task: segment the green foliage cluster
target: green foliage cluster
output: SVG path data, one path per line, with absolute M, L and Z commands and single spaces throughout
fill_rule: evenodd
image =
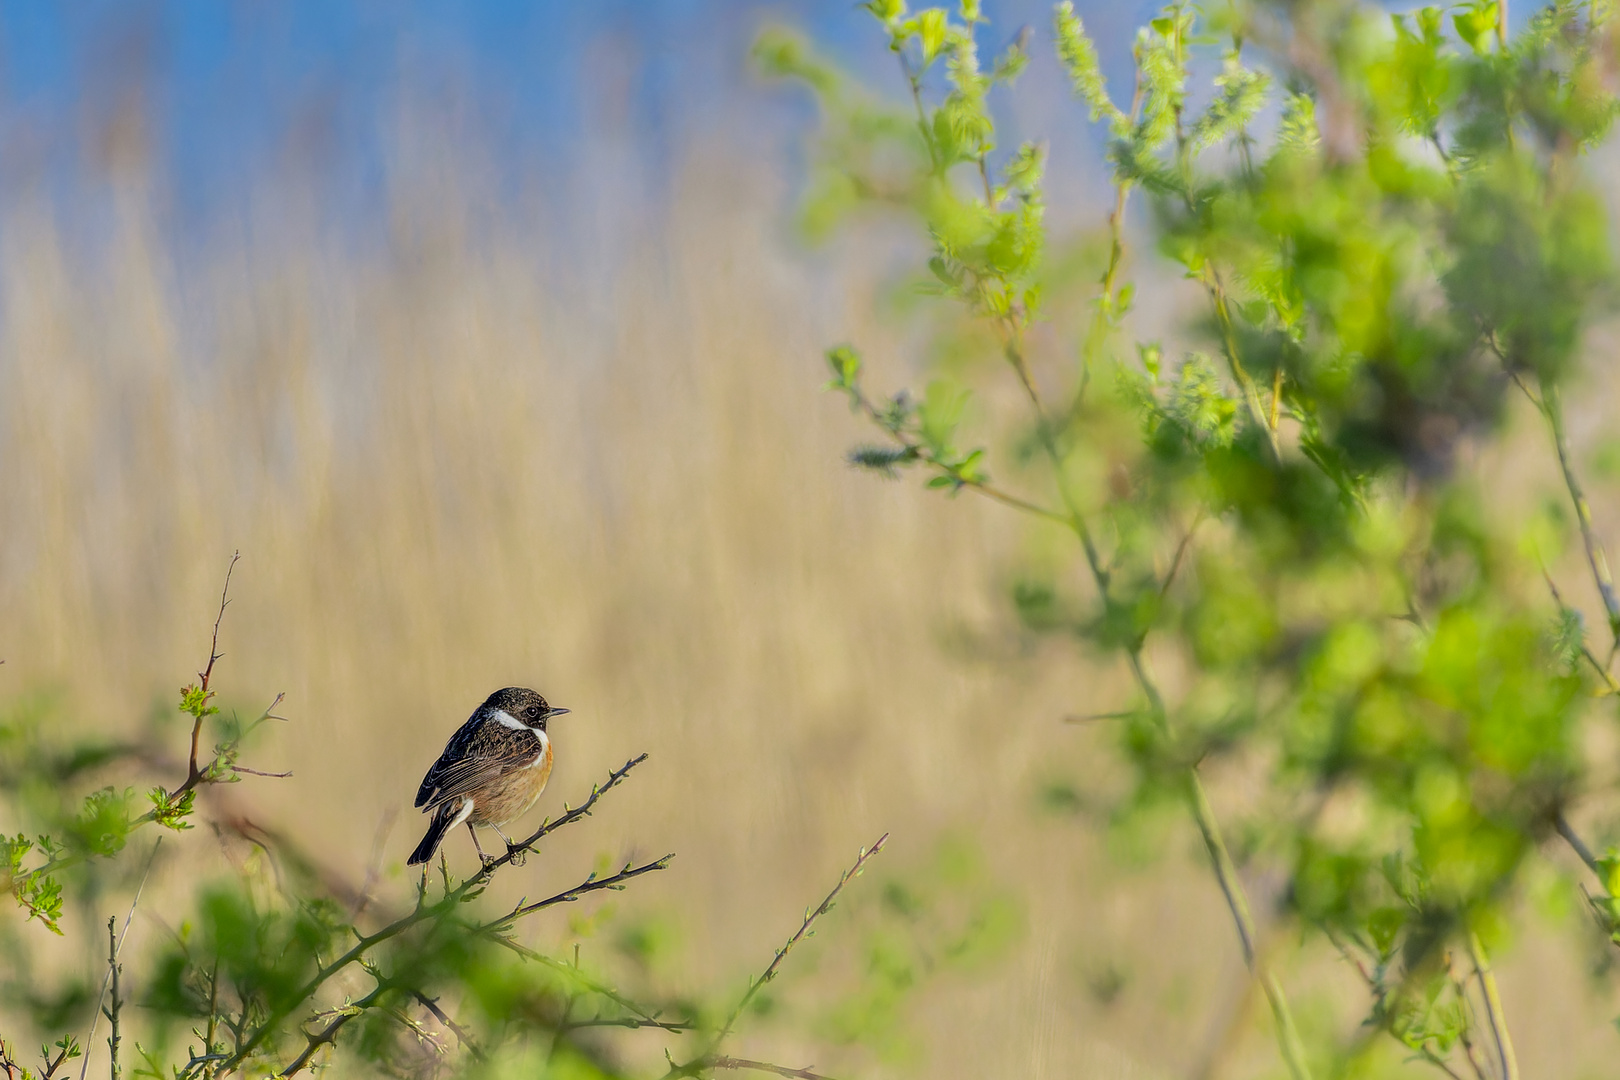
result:
M 922 289 L 958 303 L 938 310 L 937 351 L 951 356 L 922 396 L 869 392 L 863 356 L 850 344 L 829 351 L 830 386 L 884 436 L 850 461 L 885 475 L 919 470 L 930 487 L 983 494 L 1071 536 L 1073 558 L 1024 566 L 1012 601 L 1026 625 L 1128 665 L 1137 693 L 1112 716 L 1133 781 L 1124 809 L 1182 802 L 1198 828 L 1292 1076 L 1370 1052 L 1362 1037 L 1297 1030 L 1282 983 L 1264 961 L 1237 862 L 1281 867 L 1288 880 L 1281 912 L 1344 953 L 1372 999 L 1367 1022 L 1442 1069 L 1518 1075 L 1486 948 L 1504 944 L 1525 866 L 1561 836 L 1598 876 L 1591 909 L 1604 938 L 1616 941 L 1615 850 L 1595 855 L 1568 820 L 1587 783 L 1582 726 L 1609 711 L 1620 610 L 1563 424 L 1560 395 L 1580 375 L 1583 333 L 1616 297 L 1612 231 L 1587 156 L 1614 124 L 1616 39 L 1604 5 L 1553 2 L 1510 37 L 1505 6 L 1480 0 L 1392 15 L 1350 2 L 1167 7 L 1136 35 L 1130 99 L 1106 85 L 1096 48 L 1069 2 L 1053 12 L 1055 54 L 1092 121 L 1102 124 L 1115 191 L 1096 288 L 1089 297 L 1057 299 L 1063 276 L 1045 227 L 1040 145 L 1001 150 L 991 103 L 1027 63 L 1026 35 L 986 74 L 978 64 L 979 4 L 911 11 L 899 0 L 866 4 L 897 58 L 908 107 L 880 104 L 789 33 L 771 32 L 758 45 L 764 68 L 809 83 L 826 117 L 803 213 L 812 237 L 851 212 L 896 212 L 918 223 L 929 247 Z M 1511 395 L 1533 403 L 1572 509 L 1515 520 L 1471 462 L 1507 437 Z M 1144 193 L 1160 288 L 1174 290 L 1173 270 L 1203 296 L 1174 346 L 1130 318 L 1137 284 L 1126 280 L 1129 198 Z M 1578 530 L 1610 627 L 1596 642 L 1543 565 Z M 1265 792 L 1230 830 L 1245 841 L 1235 855 L 1204 791 L 1204 776 L 1228 763 L 1264 773 Z M 968 395 L 1004 372 L 1027 405 L 1009 433 Z M 999 437 L 1011 446 L 996 462 L 1016 485 L 991 480 L 989 446 Z M 1188 85 L 1198 57 L 1219 69 L 1208 89 Z M 1161 687 L 1156 660 L 1185 674 Z
M 104 785 L 83 796 L 76 793 L 105 771 L 130 773 L 164 761 L 162 727 L 129 744 L 75 738 L 60 728 L 50 701 L 28 701 L 0 720 L 0 791 L 8 810 L 41 830 L 4 839 L 6 886 L 26 918 L 0 922 L 0 1004 L 49 1031 L 90 1024 L 84 1042 L 69 1034 L 43 1049 L 37 1067 L 17 1059 L 14 1038 L 0 1033 L 0 1074 L 8 1080 L 53 1080 L 96 1042 L 96 1025 L 105 1020 L 111 1077 L 204 1080 L 236 1075 L 291 1075 L 332 1063 L 341 1038 L 344 1067 L 395 1076 L 434 1076 L 448 1068 L 476 1077 L 522 1071 L 581 1077 L 627 1076 L 618 1048 L 600 1038 L 604 1030 L 654 1030 L 666 1037 L 667 1080 L 741 1069 L 815 1078 L 815 1073 L 724 1055 L 723 1044 L 743 1018 L 767 1014 L 765 988 L 885 841 L 864 850 L 727 1013 L 698 998 L 625 994 L 581 959 L 551 956 L 524 943 L 521 926 L 539 914 L 668 868 L 673 855 L 613 870 L 604 864 L 570 889 L 492 912 L 482 900 L 494 875 L 519 865 L 553 832 L 582 821 L 647 758 L 643 754 L 613 771 L 587 798 L 466 877 L 454 876 L 446 853 L 404 904 L 377 893 L 379 867 L 358 887 L 325 868 L 293 839 L 259 827 L 216 799 L 200 807 L 197 794 L 251 775 L 277 777 L 239 764 L 244 741 L 275 714 L 280 698 L 247 724 L 218 708 L 210 682 L 218 652 L 218 623 L 210 664 L 179 696 L 179 713 L 190 721 L 191 755 L 178 788 L 151 787 L 148 810 L 137 816 L 135 786 Z M 251 852 L 235 873 L 180 881 L 183 907 L 161 916 L 170 933 L 134 963 L 119 951 L 160 853 L 162 838 L 131 859 L 145 824 L 184 834 L 200 814 L 220 840 Z M 60 936 L 73 914 L 92 924 L 112 894 L 130 897 L 122 931 L 109 919 L 101 988 L 60 972 L 42 979 L 27 929 L 34 920 Z M 1004 921 L 962 936 L 961 951 L 992 952 L 1006 937 Z M 644 962 L 654 950 L 645 933 L 629 928 L 621 946 Z M 219 732 L 212 757 L 196 756 L 206 726 Z M 135 1024 L 123 1005 L 141 1006 Z

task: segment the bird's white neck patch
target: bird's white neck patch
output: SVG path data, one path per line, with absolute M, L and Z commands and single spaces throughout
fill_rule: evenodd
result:
M 528 725 L 524 724 L 503 710 L 498 709 L 493 712 L 492 717 L 494 719 L 504 726 L 511 729 L 520 730 L 530 729 Z
M 550 743 L 546 733 L 542 728 L 526 725 L 503 710 L 496 709 L 491 717 L 504 726 L 514 730 L 529 730 L 538 736 L 542 745 L 542 758 L 544 754 L 545 746 Z

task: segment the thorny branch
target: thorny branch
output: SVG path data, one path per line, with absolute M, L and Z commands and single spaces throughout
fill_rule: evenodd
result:
M 425 876 L 415 909 L 371 934 L 360 936 L 353 947 L 314 973 L 281 1008 L 274 1011 L 241 1040 L 219 1066 L 215 1075 L 223 1075 L 239 1069 L 293 1011 L 338 973 L 362 961 L 375 946 L 398 936 L 425 921 L 447 918 L 462 905 L 481 895 L 484 885 L 498 868 L 512 861 L 514 856 L 531 850 L 539 840 L 562 827 L 588 816 L 598 799 L 625 779 L 629 772 L 648 757 L 643 753 L 612 772 L 606 782 L 595 786 L 586 801 L 554 821 L 547 821 L 530 837 L 453 888 L 447 888 L 444 897 L 436 903 L 427 904 Z M 606 879 L 596 880 L 594 874 L 579 886 L 475 929 L 503 944 L 511 945 L 496 931 L 516 917 L 605 888 L 613 888 L 632 877 L 667 867 L 670 856 Z M 332 1040 L 347 1020 L 341 1016 L 311 1038 L 320 1041 L 305 1047 L 306 1054 L 292 1064 L 302 1068 L 316 1048 Z M 376 997 L 368 995 L 365 1007 L 375 1002 Z
M 671 853 L 661 858 L 633 868 L 628 865 L 617 873 L 606 878 L 596 879 L 594 872 L 580 885 L 540 901 L 516 907 L 506 915 L 478 928 L 480 934 L 494 933 L 505 929 L 516 919 L 562 903 L 572 902 L 590 893 L 602 890 L 618 890 L 623 888 L 625 882 L 651 872 L 667 869 L 675 853 Z
M 476 1060 L 483 1061 L 487 1060 L 487 1056 L 467 1031 L 447 1014 L 438 1004 L 438 998 L 430 998 L 421 992 L 412 990 L 412 996 L 433 1014 L 435 1018 L 455 1035 L 459 1044 L 466 1048 Z
M 886 832 L 869 848 L 862 849 L 853 865 L 845 872 L 820 904 L 806 914 L 800 927 L 775 955 L 763 973 L 752 982 L 725 1022 L 715 1040 L 716 1047 L 728 1036 L 738 1019 L 763 986 L 775 978 L 780 965 L 791 950 L 808 934 L 815 921 L 830 911 L 837 896 L 847 884 L 861 873 L 866 863 L 880 851 L 890 835 Z
M 43 1055 L 44 1070 L 35 1074 L 15 1061 L 13 1046 L 0 1039 L 0 1069 L 8 1080 L 21 1080 L 26 1077 L 33 1077 L 37 1080 L 53 1080 L 64 1062 L 79 1055 L 79 1047 L 70 1037 L 55 1044 L 59 1051 L 53 1059 L 48 1052 L 48 1047 Z
M 720 1056 L 708 1060 L 707 1067 L 715 1069 L 750 1070 L 772 1073 L 779 1076 L 801 1080 L 830 1080 L 830 1078 L 814 1072 L 808 1068 L 796 1069 L 774 1064 L 746 1059 Z
M 282 1077 L 290 1077 L 302 1070 L 321 1046 L 335 1043 L 337 1033 L 350 1021 L 377 1003 L 392 986 L 387 980 L 380 980 L 374 990 L 362 998 L 338 1010 L 338 1014 L 321 1031 L 306 1035 L 306 1045 L 296 1058 L 277 1074 Z M 221 1072 L 229 1071 L 232 1063 L 229 1058 L 221 1068 Z
M 820 904 L 806 913 L 800 927 L 775 954 L 763 972 L 752 981 L 704 1052 L 684 1064 L 672 1063 L 663 1080 L 698 1076 L 702 1071 L 712 1068 L 762 1068 L 782 1076 L 819 1078 L 805 1070 L 785 1070 L 781 1067 L 752 1062 L 741 1064 L 746 1059 L 725 1059 L 718 1056 L 717 1051 L 734 1027 L 739 1018 L 761 989 L 776 977 L 781 964 L 792 949 L 809 934 L 816 921 L 830 911 L 841 891 L 863 871 L 866 863 L 882 849 L 890 834 L 885 833 L 871 847 L 861 849 L 856 860 L 842 875 Z M 737 1060 L 737 1065 L 719 1065 L 721 1060 Z

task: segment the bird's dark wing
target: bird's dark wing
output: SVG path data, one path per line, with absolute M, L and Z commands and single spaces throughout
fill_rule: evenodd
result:
M 483 784 L 509 770 L 526 766 L 534 762 L 541 749 L 539 737 L 529 730 L 513 730 L 493 720 L 483 719 L 475 714 L 449 740 L 442 755 L 427 772 L 416 796 L 415 806 L 429 808 L 477 789 Z

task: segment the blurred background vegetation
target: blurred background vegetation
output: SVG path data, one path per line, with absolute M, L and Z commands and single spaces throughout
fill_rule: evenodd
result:
M 1118 709 L 1131 693 L 1128 670 L 1030 632 L 1006 601 L 1016 566 L 1046 558 L 1050 540 L 988 503 L 875 483 L 842 460 L 862 428 L 822 385 L 826 344 L 858 339 L 899 384 L 921 372 L 930 337 L 908 277 L 923 248 L 906 228 L 882 220 L 807 249 L 794 221 L 814 116 L 808 102 L 754 77 L 748 49 L 766 24 L 792 22 L 866 82 L 904 93 L 869 15 L 844 4 L 365 5 L 171 3 L 0 10 L 0 691 L 11 774 L 45 768 L 14 748 L 29 730 L 55 740 L 152 738 L 171 758 L 61 767 L 72 792 L 183 780 L 186 723 L 172 702 L 203 662 L 225 562 L 241 549 L 215 682 L 225 712 L 254 717 L 280 692 L 287 724 L 258 732 L 243 762 L 292 775 L 202 793 L 199 827 L 163 843 L 124 947 L 138 1032 L 141 967 L 186 928 L 198 882 L 275 879 L 276 858 L 208 820 L 235 820 L 295 841 L 323 877 L 400 906 L 414 895 L 403 861 L 420 831 L 408 798 L 448 734 L 492 688 L 528 683 L 574 712 L 555 727 L 558 764 L 534 824 L 642 750 L 652 758 L 592 817 L 495 882 L 495 904 L 557 892 L 598 868 L 678 852 L 668 871 L 536 917 L 521 939 L 556 956 L 580 955 L 629 991 L 724 1010 L 862 846 L 887 831 L 891 842 L 743 1027 L 735 1052 L 839 1075 L 1184 1076 L 1219 1058 L 1228 1075 L 1278 1075 L 1277 1056 L 1195 829 L 1172 809 L 1109 823 L 1127 781 L 1113 730 L 1064 719 Z M 1524 917 L 1496 963 L 1526 1076 L 1596 1076 L 1614 1056 L 1616 995 L 1589 937 L 1572 855 L 1550 850 L 1516 895 Z M 1018 91 L 993 103 L 1008 139 L 1048 136 L 1053 296 L 1083 296 L 1107 260 L 1108 165 L 1050 45 L 1050 5 L 1007 1 L 992 8 L 986 51 L 1032 24 L 1039 40 Z M 7 911 L 0 938 L 27 991 L 0 1003 L 0 1031 L 23 1047 L 85 1029 L 105 966 L 104 920 L 127 910 L 153 839 L 142 833 L 119 858 L 119 875 L 69 895 L 58 939 Z M 1560 481 L 1532 408 L 1512 402 L 1503 438 L 1469 460 L 1507 517 L 1555 521 Z M 1597 365 L 1566 405 L 1602 536 L 1620 536 L 1609 370 Z M 1329 951 L 1285 960 L 1295 1010 L 1311 1028 L 1354 1027 L 1366 991 Z M 1139 325 L 1182 336 L 1202 294 L 1145 259 Z M 1145 5 L 1079 6 L 1115 86 L 1129 86 L 1129 42 Z M 658 1032 L 627 1031 L 600 1045 L 627 1069 L 662 1069 Z M 1603 627 L 1577 544 L 1565 544 L 1548 567 Z M 1593 729 L 1590 814 L 1603 808 L 1614 739 Z M 1217 804 L 1248 805 L 1265 779 L 1233 769 L 1212 783 Z M 1017 406 L 1016 387 L 984 406 L 993 417 Z

